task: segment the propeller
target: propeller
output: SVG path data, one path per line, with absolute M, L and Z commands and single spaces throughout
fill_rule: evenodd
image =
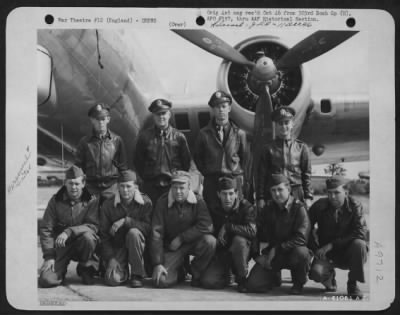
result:
M 307 37 L 288 50 L 277 62 L 277 68 L 280 69 L 287 68 L 296 67 L 321 55 L 337 46 L 349 38 L 359 32 L 357 31 L 316 31 L 316 32 Z
M 228 44 L 213 34 L 205 30 L 200 30 L 174 29 L 172 31 L 199 47 L 213 54 L 222 58 L 241 65 L 249 67 L 251 70 L 255 64 L 247 59 L 245 56 Z
M 254 126 L 252 148 L 252 169 L 251 174 L 255 184 L 257 184 L 258 178 L 257 174 L 257 170 L 261 156 L 263 148 L 263 144 L 265 143 L 266 139 L 271 140 L 273 137 L 273 131 L 272 120 L 270 119 L 273 108 L 270 94 L 269 89 L 270 91 L 269 85 L 264 85 L 260 87 L 259 98 L 256 105 L 256 109 L 254 117 Z

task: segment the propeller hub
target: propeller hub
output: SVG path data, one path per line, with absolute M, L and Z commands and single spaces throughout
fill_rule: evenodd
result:
M 268 85 L 270 93 L 274 93 L 278 89 L 280 85 L 280 75 L 272 59 L 263 55 L 256 61 L 256 62 L 254 67 L 250 73 L 248 77 L 248 84 L 251 90 L 258 94 L 259 94 L 262 88 L 266 85 Z

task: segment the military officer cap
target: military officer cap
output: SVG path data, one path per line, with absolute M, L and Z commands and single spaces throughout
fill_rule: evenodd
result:
M 230 104 L 232 103 L 232 99 L 230 95 L 222 91 L 219 90 L 212 94 L 212 95 L 208 103 L 208 104 L 210 107 L 214 107 L 220 104 L 227 102 Z
M 172 173 L 171 183 L 189 183 L 190 181 L 191 176 L 190 175 L 188 172 L 180 170 L 177 170 Z
M 167 100 L 163 99 L 157 99 L 153 101 L 148 108 L 149 111 L 153 113 L 156 113 L 168 111 L 171 109 L 172 105 L 172 103 Z
M 285 184 L 289 184 L 290 183 L 288 178 L 283 174 L 272 174 L 270 180 L 270 187 L 271 187 L 279 185 L 283 183 Z
M 120 183 L 127 182 L 131 181 L 136 182 L 136 173 L 134 171 L 130 170 L 124 170 L 122 171 L 121 171 L 118 178 L 118 182 Z
M 294 117 L 296 113 L 294 109 L 292 107 L 286 106 L 281 106 L 273 111 L 271 115 L 271 117 L 272 121 L 276 121 L 275 122 L 283 120 L 290 120 Z
M 90 108 L 88 112 L 88 116 L 93 118 L 98 119 L 103 118 L 109 116 L 110 108 L 106 105 L 102 103 L 99 103 Z
M 67 170 L 65 174 L 65 178 L 68 179 L 75 179 L 81 177 L 85 175 L 81 168 L 75 165 L 73 165 L 68 169 Z
M 236 190 L 237 188 L 237 184 L 235 179 L 231 176 L 222 176 L 224 177 L 220 177 L 218 181 L 218 189 L 219 191 L 232 189 L 232 188 Z
M 344 185 L 348 183 L 348 180 L 343 177 L 344 176 L 337 175 L 333 175 L 333 176 L 327 179 L 326 182 L 327 189 L 335 189 L 339 187 L 340 186 Z

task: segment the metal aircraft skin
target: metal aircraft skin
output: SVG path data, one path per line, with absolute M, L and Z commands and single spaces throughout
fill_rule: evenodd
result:
M 160 97 L 169 98 L 173 103 L 173 124 L 186 135 L 192 148 L 198 132 L 209 120 L 210 112 L 207 104 L 209 96 L 179 99 L 173 99 L 164 91 L 155 71 L 132 33 L 128 30 L 60 29 L 38 31 L 38 139 L 39 165 L 46 165 L 46 156 L 71 161 L 74 149 L 81 137 L 92 132 L 87 113 L 88 109 L 99 101 L 111 106 L 111 118 L 110 129 L 121 135 L 127 148 L 128 160 L 132 164 L 135 140 L 140 129 L 152 123 L 147 108 L 151 101 Z M 291 49 L 281 38 L 268 35 L 247 38 L 234 47 L 221 47 L 228 52 L 226 56 L 217 51 L 216 55 L 230 60 L 223 59 L 218 72 L 216 87 L 233 95 L 232 118 L 252 138 L 256 110 L 263 110 L 258 92 L 259 84 L 267 86 L 267 103 L 271 107 L 263 114 L 264 126 L 260 132 L 266 136 L 260 138 L 263 143 L 273 138 L 273 126 L 269 119 L 270 110 L 278 106 L 293 106 L 296 110 L 294 134 L 309 145 L 313 152 L 312 163 L 319 164 L 369 160 L 369 101 L 367 96 L 324 96 L 312 99 L 310 74 L 304 62 L 314 58 L 329 58 L 319 46 L 330 40 L 329 31 L 314 33 Z M 223 42 L 211 33 L 199 33 L 193 30 L 183 34 L 175 32 L 182 37 L 210 52 L 214 41 Z M 334 46 L 346 40 L 351 41 L 357 32 L 347 32 Z M 182 71 L 182 76 L 188 75 L 188 70 L 177 67 L 176 71 Z M 238 52 L 236 59 L 231 60 L 233 49 Z M 304 46 L 320 51 L 310 53 Z M 203 48 L 201 41 L 212 44 Z M 316 42 L 317 47 L 310 46 L 310 42 Z M 262 143 L 257 142 L 257 147 L 262 147 Z M 197 44 L 193 38 L 201 39 Z M 264 63 L 259 68 L 257 63 Z

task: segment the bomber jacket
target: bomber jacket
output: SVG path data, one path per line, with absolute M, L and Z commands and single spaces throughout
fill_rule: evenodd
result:
M 149 128 L 142 131 L 139 135 L 136 145 L 134 165 L 138 173 L 143 180 L 155 179 L 159 175 L 167 174 L 170 175 L 174 169 L 188 171 L 191 165 L 192 158 L 185 135 L 171 126 L 169 126 L 164 134 L 162 134 L 160 129 L 155 126 Z
M 130 204 L 127 206 L 123 206 L 119 194 L 105 201 L 100 212 L 100 234 L 102 245 L 102 256 L 105 261 L 107 261 L 113 256 L 113 248 L 119 248 L 124 246 L 126 233 L 132 228 L 137 228 L 143 235 L 146 239 L 150 237 L 151 229 L 152 201 L 144 194 L 142 194 L 136 189 L 134 197 Z M 117 232 L 114 236 L 111 236 L 110 229 L 114 222 L 125 217 L 124 224 Z
M 96 198 L 90 194 L 88 190 L 85 187 L 79 202 L 75 202 L 70 199 L 67 194 L 66 188 L 64 185 L 50 200 L 44 214 L 39 230 L 41 246 L 44 260 L 56 258 L 55 240 L 60 233 L 64 232 L 72 239 L 73 239 L 88 231 L 98 232 L 98 227 L 99 223 L 98 216 L 98 202 Z
M 273 201 L 269 200 L 264 208 L 260 212 L 258 218 L 258 237 L 260 241 L 269 242 L 268 251 L 271 247 L 275 247 L 285 251 L 301 246 L 307 246 L 310 229 L 310 221 L 304 204 L 300 201 L 290 196 L 286 205 L 283 209 L 280 209 L 278 205 Z
M 269 178 L 271 174 L 275 174 L 282 173 L 288 177 L 291 185 L 301 185 L 303 189 L 305 198 L 313 199 L 311 184 L 311 162 L 309 150 L 306 144 L 297 139 L 285 140 L 277 137 L 274 141 L 264 147 L 264 150 L 260 160 L 258 171 L 259 176 L 258 183 L 256 190 L 257 195 L 257 199 L 264 199 L 269 188 Z
M 205 201 L 199 196 L 190 191 L 187 200 L 181 204 L 172 200 L 171 192 L 169 191 L 161 196 L 158 200 L 155 208 L 153 212 L 152 223 L 152 234 L 150 250 L 153 265 L 164 264 L 164 247 L 167 247 L 175 237 L 180 236 L 184 244 L 193 242 L 200 238 L 203 234 L 211 234 L 213 231 L 213 224 L 208 210 Z
M 209 124 L 200 130 L 196 143 L 196 146 L 194 158 L 197 167 L 203 176 L 214 175 L 220 176 L 223 175 L 243 175 L 246 163 L 246 150 L 247 142 L 245 132 L 239 128 L 231 121 L 229 122 L 230 127 L 223 143 L 219 140 L 215 126 L 215 120 L 210 120 Z
M 100 188 L 107 188 L 114 184 L 118 177 L 119 171 L 127 169 L 126 154 L 124 144 L 120 136 L 108 130 L 106 136 L 102 139 L 93 133 L 92 135 L 83 137 L 80 141 L 77 147 L 77 151 L 75 157 L 75 164 L 83 169 L 87 177 L 88 184 L 93 184 Z
M 329 243 L 332 243 L 334 249 L 339 249 L 345 246 L 352 240 L 357 239 L 366 240 L 367 227 L 361 203 L 351 196 L 347 196 L 343 205 L 338 211 L 336 220 L 336 211 L 330 204 L 328 198 L 321 198 L 314 203 L 309 210 L 309 215 L 312 229 L 317 222 L 318 228 L 316 232 L 318 239 L 316 239 L 314 233 L 311 233 L 309 246 L 313 251 Z
M 228 235 L 232 236 L 237 235 L 242 236 L 252 241 L 256 236 L 257 231 L 256 220 L 256 210 L 251 203 L 244 199 L 240 200 L 236 199 L 234 206 L 230 212 L 225 212 L 221 206 L 216 209 L 210 211 L 211 216 L 213 220 L 213 224 L 215 229 L 216 236 L 224 224 Z

